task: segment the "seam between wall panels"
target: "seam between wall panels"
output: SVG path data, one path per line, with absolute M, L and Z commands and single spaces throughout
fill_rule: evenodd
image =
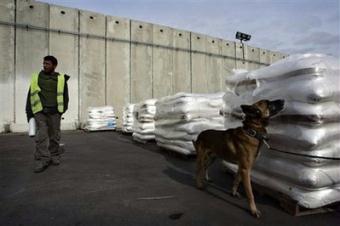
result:
M 13 108 L 12 106 L 13 114 L 13 123 L 17 122 L 16 121 L 16 55 L 17 57 L 16 50 L 17 34 L 16 30 L 17 18 L 17 0 L 15 0 L 14 3 L 14 24 L 15 22 L 14 29 L 14 45 L 13 43 L 14 49 L 14 53 L 13 55 L 14 59 L 13 66 L 14 66 L 13 71 L 14 75 L 13 76 Z
M 47 26 L 46 26 L 49 31 L 50 29 L 50 20 L 51 14 L 50 12 L 51 8 L 49 3 L 47 7 L 48 8 L 47 15 L 48 13 L 48 17 L 47 21 L 48 20 L 47 22 Z M 47 51 L 48 55 L 51 55 L 50 50 L 50 32 L 47 32 Z
M 78 47 L 77 51 L 78 59 L 78 78 L 78 97 L 77 95 L 78 101 L 78 123 L 77 127 L 80 128 L 81 128 L 81 114 L 80 116 L 81 108 L 81 102 L 80 91 L 81 87 L 80 70 L 80 41 L 81 37 L 80 36 L 76 36 L 78 37 L 78 41 L 77 43 Z M 77 29 L 79 34 L 80 32 L 80 12 L 78 9 L 77 13 L 78 21 L 78 27 Z
M 131 32 L 131 20 L 129 20 L 129 32 L 130 30 L 129 37 L 129 103 L 133 102 L 132 101 L 132 96 L 131 92 L 132 90 L 131 85 L 132 87 L 131 80 L 131 59 L 132 61 L 131 54 L 131 47 L 132 49 L 131 40 L 132 35 Z
M 105 91 L 105 105 L 109 104 L 107 102 L 108 97 L 107 99 L 107 84 L 108 86 L 107 81 L 107 16 L 105 16 L 105 43 L 104 47 L 105 46 L 104 54 L 105 59 L 104 63 L 105 63 L 104 71 L 105 75 L 104 77 L 105 81 L 104 87 Z
M 189 52 L 190 50 L 189 54 L 190 52 L 189 57 L 190 71 L 189 75 L 190 73 L 190 92 L 192 93 L 193 91 L 192 86 L 193 88 L 192 81 L 192 34 L 190 31 L 189 36 Z
M 151 98 L 154 98 L 154 75 L 153 64 L 154 66 L 153 62 L 154 48 L 153 43 L 154 45 L 153 40 L 153 25 L 151 25 L 151 44 L 150 42 L 152 50 L 151 53 L 151 80 L 152 90 L 152 94 Z

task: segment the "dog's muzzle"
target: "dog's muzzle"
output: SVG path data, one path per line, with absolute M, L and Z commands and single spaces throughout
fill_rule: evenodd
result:
M 281 99 L 277 99 L 279 100 L 270 101 L 269 104 L 268 109 L 269 107 L 270 114 L 271 116 L 275 115 L 282 110 L 283 110 L 285 101 Z

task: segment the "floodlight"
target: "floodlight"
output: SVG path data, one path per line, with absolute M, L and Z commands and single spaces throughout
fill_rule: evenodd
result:
M 251 39 L 251 35 L 244 33 L 238 31 L 237 33 L 236 31 L 236 39 L 238 39 L 242 42 L 243 41 L 249 41 Z

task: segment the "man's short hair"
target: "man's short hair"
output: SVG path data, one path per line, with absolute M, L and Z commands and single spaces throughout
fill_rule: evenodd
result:
M 54 56 L 48 55 L 50 56 L 46 56 L 42 59 L 44 59 L 44 61 L 51 61 L 53 65 L 58 65 L 58 61 Z

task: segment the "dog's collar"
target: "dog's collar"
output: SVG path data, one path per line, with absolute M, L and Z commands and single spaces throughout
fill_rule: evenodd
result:
M 249 128 L 244 128 L 243 126 L 243 128 L 246 133 L 246 134 L 259 140 L 268 140 L 267 134 L 261 133 L 256 131 L 256 130 Z

